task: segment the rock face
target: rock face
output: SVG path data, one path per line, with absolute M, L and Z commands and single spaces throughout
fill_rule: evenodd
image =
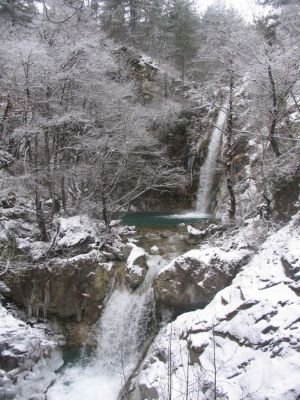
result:
M 35 398 L 44 399 L 43 393 L 55 378 L 55 371 L 59 369 L 63 363 L 62 356 L 58 346 L 60 340 L 59 336 L 47 335 L 42 328 L 32 327 L 17 319 L 0 305 L 0 399 L 17 399 L 21 400 Z
M 100 317 L 102 303 L 107 293 L 114 266 L 112 261 L 122 256 L 122 242 L 118 235 L 113 233 L 108 237 L 104 237 L 103 228 L 98 222 L 83 215 L 66 218 L 58 218 L 57 223 L 57 231 L 53 234 L 51 243 L 44 243 L 36 241 L 31 235 L 15 238 L 17 249 L 25 253 L 24 260 L 16 262 L 2 274 L 1 278 L 8 289 L 4 292 L 5 297 L 15 302 L 26 310 L 28 317 L 34 316 L 44 318 L 52 315 L 61 319 L 79 322 L 84 320 L 92 324 Z M 32 264 L 27 262 L 33 260 Z
M 213 298 L 216 293 L 230 283 L 240 267 L 246 263 L 250 253 L 246 250 L 239 250 L 232 252 L 225 251 L 215 247 L 198 250 L 192 250 L 184 255 L 177 258 L 159 273 L 154 285 L 156 300 L 159 305 L 167 306 L 177 313 L 205 306 Z
M 300 399 L 300 383 L 299 379 L 300 365 L 299 351 L 300 339 L 300 302 L 295 286 L 299 281 L 296 269 L 300 267 L 300 213 L 287 226 L 270 235 L 249 263 L 244 266 L 229 286 L 220 291 L 205 308 L 181 315 L 175 321 L 163 328 L 151 347 L 140 369 L 136 383 L 136 389 L 141 399 L 163 399 L 167 397 L 170 378 L 170 361 L 171 365 L 172 398 L 186 399 L 188 390 L 188 398 L 202 400 L 213 398 L 225 400 L 239 400 L 245 397 L 254 400 L 272 399 L 277 400 Z M 294 268 L 289 270 L 282 264 L 287 262 Z M 226 261 L 230 265 L 230 253 Z M 187 367 L 189 379 L 187 382 Z
M 144 249 L 133 244 L 129 244 L 127 245 L 131 250 L 127 260 L 125 271 L 125 283 L 130 289 L 134 290 L 141 285 L 144 280 L 147 273 L 148 269 L 146 262 L 146 254 Z
M 5 295 L 25 308 L 29 317 L 32 315 L 43 318 L 53 315 L 63 319 L 73 319 L 79 322 L 84 319 L 95 322 L 100 314 L 100 308 L 107 292 L 110 279 L 112 275 L 112 263 L 105 263 L 101 262 L 102 255 L 95 250 L 87 254 L 80 255 L 64 260 L 53 260 L 46 265 L 38 266 L 23 266 L 18 269 L 15 268 L 8 271 L 3 278 L 6 285 L 10 291 Z
M 278 213 L 280 217 L 288 218 L 288 216 L 296 213 L 297 209 L 296 203 L 299 202 L 300 172 L 294 176 L 285 175 L 283 180 L 277 184 L 278 187 L 274 194 L 274 210 Z

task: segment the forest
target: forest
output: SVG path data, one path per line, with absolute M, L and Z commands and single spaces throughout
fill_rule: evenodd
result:
M 177 98 L 171 93 L 172 79 L 194 85 L 199 93 L 198 105 L 213 104 L 220 98 L 230 99 L 225 163 L 227 167 L 229 181 L 236 151 L 232 139 L 238 137 L 240 142 L 255 140 L 260 142 L 263 174 L 271 179 L 259 177 L 262 195 L 267 203 L 271 182 L 298 171 L 299 139 L 294 129 L 291 110 L 299 110 L 299 50 L 297 46 L 299 38 L 298 6 L 296 0 L 283 5 L 274 4 L 272 13 L 250 25 L 232 9 L 219 5 L 210 7 L 202 17 L 198 15 L 195 5 L 188 1 L 111 1 L 101 2 L 47 2 L 2 1 L 0 6 L 1 24 L 1 149 L 3 166 L 13 164 L 3 186 L 13 185 L 14 178 L 18 179 L 18 190 L 31 193 L 42 240 L 48 240 L 47 225 L 59 209 L 71 213 L 90 211 L 101 214 L 107 226 L 112 215 L 148 192 L 184 192 L 188 174 L 186 160 L 169 157 L 161 129 L 154 127 L 179 110 L 185 100 Z M 156 67 L 154 62 L 144 70 L 137 59 L 123 53 L 133 48 L 139 54 L 145 54 L 163 67 Z M 234 182 L 228 182 L 231 204 L 230 216 L 235 215 Z M 154 97 L 150 84 L 158 74 L 160 81 L 159 96 Z M 242 90 L 244 94 L 244 111 L 234 99 Z M 48 199 L 52 205 L 46 216 L 44 204 Z M 184 85 L 176 91 L 184 91 Z

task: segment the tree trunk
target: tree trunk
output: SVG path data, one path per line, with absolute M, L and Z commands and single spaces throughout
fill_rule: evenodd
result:
M 183 54 L 181 62 L 181 79 L 183 83 L 185 79 L 185 57 Z
M 49 137 L 49 133 L 47 128 L 45 128 L 44 136 L 45 148 L 45 158 L 47 174 L 48 185 L 49 195 L 52 200 L 53 198 L 53 187 L 51 173 L 51 159 L 50 152 Z
M 273 107 L 271 117 L 271 123 L 269 131 L 269 140 L 275 155 L 279 157 L 281 153 L 280 154 L 278 143 L 275 136 L 278 119 L 278 102 L 277 95 L 276 86 L 271 67 L 269 64 L 268 69 L 268 74 L 271 86 L 272 98 L 272 105 Z
M 46 242 L 48 242 L 49 238 L 48 237 L 44 215 L 42 207 L 42 203 L 39 196 L 38 187 L 36 183 L 35 188 L 35 205 L 37 221 L 40 232 L 41 237 L 41 241 Z
M 65 178 L 64 174 L 62 174 L 61 179 L 61 194 L 62 206 L 65 213 L 67 210 L 67 202 L 66 198 L 65 183 Z
M 130 15 L 130 32 L 133 36 L 135 34 L 137 26 L 137 1 L 135 0 L 131 0 L 129 1 Z
M 46 242 L 48 241 L 48 237 L 45 220 L 43 211 L 42 204 L 39 194 L 38 183 L 38 135 L 36 132 L 34 140 L 34 163 L 35 185 L 35 189 L 34 187 L 35 195 L 35 207 L 37 222 L 40 231 L 41 239 L 42 241 Z
M 4 112 L 2 119 L 0 123 L 0 136 L 1 138 L 1 133 L 3 133 L 5 124 L 5 120 L 8 118 L 9 114 L 9 113 L 12 108 L 13 107 L 12 102 L 10 98 L 10 95 L 7 96 L 7 101 Z
M 95 16 L 99 15 L 98 14 L 99 7 L 98 0 L 91 0 L 91 5 L 90 5 L 92 12 L 94 15 Z
M 56 211 L 56 198 L 55 194 L 56 184 L 56 174 L 58 158 L 58 152 L 59 148 L 58 139 L 57 133 L 55 133 L 53 139 L 53 165 L 52 170 L 51 185 L 52 189 L 51 198 L 52 203 L 51 216 L 52 220 L 54 216 Z
M 107 205 L 105 196 L 102 196 L 102 214 L 103 218 L 106 228 L 110 229 L 109 228 L 109 225 L 110 223 L 108 215 Z
M 225 168 L 227 184 L 227 188 L 229 193 L 230 198 L 230 202 L 229 217 L 232 221 L 234 219 L 236 212 L 236 202 L 232 179 L 231 175 L 232 165 L 232 147 L 233 125 L 233 97 L 234 83 L 232 73 L 230 77 L 229 94 L 229 103 L 228 120 L 226 132 L 225 160 Z

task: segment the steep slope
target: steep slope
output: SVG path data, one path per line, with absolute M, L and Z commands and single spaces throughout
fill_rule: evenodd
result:
M 299 353 L 300 337 L 300 303 L 299 299 L 300 265 L 300 213 L 289 224 L 275 232 L 271 233 L 252 259 L 237 275 L 231 285 L 220 291 L 205 308 L 181 315 L 172 323 L 163 328 L 151 348 L 141 368 L 136 381 L 137 389 L 142 399 L 163 399 L 171 394 L 173 399 L 210 399 L 214 398 L 235 400 L 248 398 L 253 400 L 268 399 L 277 400 L 298 399 L 300 395 L 299 375 L 300 369 Z

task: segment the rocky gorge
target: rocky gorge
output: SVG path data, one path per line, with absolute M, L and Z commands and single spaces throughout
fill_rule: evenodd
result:
M 103 227 L 86 216 L 58 219 L 53 242 L 46 248 L 37 242 L 17 238 L 15 244 L 24 257 L 25 248 L 29 257 L 35 257 L 34 264 L 17 259 L 18 268 L 7 265 L 1 276 L 1 295 L 5 302 L 16 304 L 25 311 L 21 313 L 12 308 L 1 308 L 2 318 L 1 332 L 2 398 L 47 398 L 47 386 L 55 380 L 55 372 L 63 363 L 61 346 L 89 346 L 92 350 L 97 344 L 98 321 L 108 304 L 109 299 L 117 290 L 125 291 L 129 297 L 138 293 L 153 266 L 156 272 L 152 272 L 155 315 L 146 322 L 148 333 L 140 344 L 144 358 L 133 371 L 126 390 L 132 398 L 157 399 L 164 396 L 168 389 L 168 379 L 172 379 L 172 392 L 176 393 L 208 396 L 216 384 L 220 398 L 233 399 L 253 390 L 254 371 L 261 376 L 256 363 L 263 365 L 268 361 L 269 368 L 277 369 L 277 363 L 286 362 L 286 369 L 294 369 L 297 362 L 299 319 L 299 214 L 278 231 L 266 221 L 258 219 L 248 220 L 243 227 L 230 230 L 206 223 L 201 230 L 182 225 L 177 231 L 172 230 L 147 229 L 147 240 L 140 228 L 115 226 L 104 240 Z M 280 399 L 294 398 L 299 389 L 294 376 L 289 374 L 289 379 L 266 381 L 262 377 L 255 399 L 267 397 Z M 189 251 L 181 256 L 178 252 L 181 246 Z M 282 291 L 287 294 L 282 299 Z M 144 341 L 148 335 L 150 342 Z

